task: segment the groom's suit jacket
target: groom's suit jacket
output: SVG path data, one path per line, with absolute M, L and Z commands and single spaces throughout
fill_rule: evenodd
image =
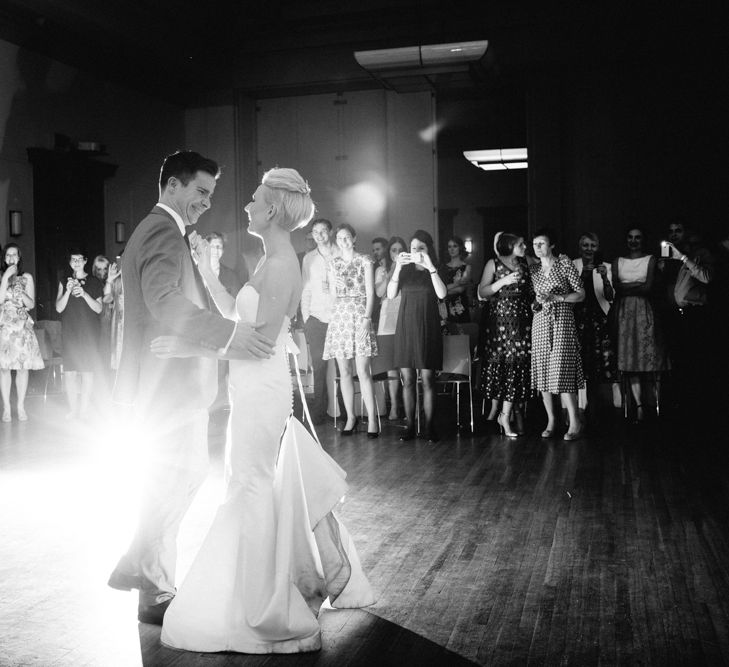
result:
M 122 283 L 124 298 L 124 318 L 121 356 L 114 389 L 114 401 L 132 405 L 161 419 L 160 411 L 206 408 L 214 401 L 217 390 L 217 360 L 199 357 L 160 359 L 150 353 L 150 342 L 159 335 L 177 335 L 212 349 L 224 348 L 233 333 L 234 323 L 213 312 L 207 291 L 192 259 L 187 241 L 170 215 L 163 208 L 156 207 L 140 223 L 129 239 L 122 260 Z

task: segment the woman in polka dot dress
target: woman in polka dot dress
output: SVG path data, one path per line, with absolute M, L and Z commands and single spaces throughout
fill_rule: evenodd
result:
M 351 360 L 355 360 L 356 371 L 368 417 L 368 437 L 375 438 L 379 435 L 377 424 L 373 384 L 370 363 L 370 358 L 377 355 L 377 343 L 371 320 L 374 298 L 373 261 L 370 256 L 355 252 L 356 233 L 349 224 L 341 224 L 335 230 L 335 240 L 342 254 L 330 260 L 328 273 L 329 289 L 334 298 L 334 305 L 327 331 L 322 359 L 337 358 L 342 395 L 348 417 L 341 435 L 351 435 L 356 427 L 356 418 L 354 410 L 354 373 Z
M 584 301 L 585 293 L 580 276 L 571 260 L 565 255 L 554 256 L 555 234 L 548 230 L 539 230 L 533 240 L 534 253 L 538 261 L 529 268 L 536 299 L 533 308 L 535 312 L 532 328 L 532 350 L 531 365 L 532 387 L 542 393 L 543 401 L 549 422 L 541 437 L 552 437 L 555 429 L 555 412 L 552 394 L 561 394 L 569 415 L 569 429 L 564 436 L 564 440 L 575 440 L 581 436 L 581 425 L 578 414 L 577 391 L 585 386 L 572 304 Z

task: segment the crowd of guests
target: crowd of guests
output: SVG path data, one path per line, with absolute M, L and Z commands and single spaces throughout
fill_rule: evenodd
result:
M 348 223 L 334 227 L 328 219 L 314 219 L 306 238 L 311 248 L 301 256 L 303 288 L 299 320 L 309 347 L 314 386 L 309 403 L 313 424 L 325 423 L 330 404 L 327 364 L 336 363 L 345 436 L 356 432 L 359 422 L 354 403 L 356 378 L 368 417 L 377 413 L 371 363 L 380 346 L 392 352 L 392 368 L 387 371 L 387 417 L 392 421 L 405 419 L 402 441 L 416 436 L 416 385 L 422 386 L 423 437 L 437 441 L 435 378 L 443 363 L 443 334 L 462 333 L 466 323 L 478 323 L 481 371 L 477 386 L 490 409 L 485 418 L 512 439 L 524 433 L 524 411 L 528 399 L 541 396 L 546 418 L 541 436 L 548 438 L 556 434 L 564 414 L 564 440 L 580 438 L 588 413 L 593 415 L 600 394 L 610 397 L 614 408 L 626 402 L 632 421 L 641 422 L 663 401 L 686 410 L 699 410 L 707 385 L 729 371 L 720 343 L 725 338 L 729 287 L 729 238 L 710 248 L 680 220 L 671 223 L 655 257 L 640 225 L 625 229 L 625 251 L 611 262 L 603 260 L 598 235 L 587 231 L 579 239 L 574 260 L 559 251 L 554 231 L 539 229 L 530 240 L 511 232 L 499 232 L 477 285 L 463 240 L 455 236 L 447 241 L 447 259 L 439 263 L 431 234 L 419 229 L 410 239 L 375 237 L 369 253 L 356 250 L 357 233 Z M 120 255 L 112 262 L 104 256 L 95 257 L 88 272 L 86 255 L 76 248 L 67 255 L 68 272 L 59 282 L 55 306 L 62 324 L 64 384 L 71 419 L 87 416 L 97 375 L 107 380 L 118 368 L 124 307 Z M 44 368 L 30 312 L 35 306 L 34 278 L 24 270 L 19 245 L 10 242 L 3 250 L 0 268 L 0 388 L 2 395 L 2 421 L 12 421 L 11 388 L 15 376 L 17 420 L 26 421 L 25 400 L 29 371 Z M 232 296 L 243 286 L 239 276 L 220 261 L 225 248 L 222 234 L 209 234 L 213 270 Z M 367 437 L 378 438 L 378 420 L 367 418 Z M 226 394 L 223 379 L 219 396 Z
M 567 441 L 581 438 L 587 420 L 596 418 L 601 396 L 614 408 L 625 408 L 632 422 L 642 422 L 662 404 L 692 410 L 704 396 L 708 372 L 727 365 L 717 359 L 721 328 L 712 320 L 712 313 L 726 313 L 729 239 L 710 250 L 681 220 L 670 224 L 658 258 L 652 254 L 643 229 L 635 225 L 625 230 L 625 251 L 611 262 L 603 260 L 598 236 L 590 231 L 580 236 L 574 259 L 559 251 L 555 231 L 539 229 L 531 239 L 504 231 L 494 238 L 493 257 L 487 260 L 476 286 L 464 242 L 456 236 L 447 240 L 447 259 L 439 264 L 431 236 L 420 229 L 408 242 L 399 237 L 373 239 L 371 253 L 355 252 L 356 232 L 346 224 L 334 229 L 326 218 L 312 222 L 312 239 L 317 246 L 303 256 L 304 297 L 302 315 L 313 362 L 315 392 L 311 404 L 315 424 L 326 420 L 328 394 L 325 369 L 327 359 L 337 358 L 347 419 L 342 434 L 349 435 L 357 425 L 353 401 L 353 376 L 359 379 L 367 414 L 374 414 L 370 360 L 391 337 L 394 348 L 393 368 L 388 372 L 388 418 L 405 417 L 404 441 L 416 437 L 416 383 L 422 383 L 423 436 L 435 441 L 435 377 L 442 366 L 443 334 L 465 332 L 465 323 L 478 324 L 481 371 L 478 387 L 491 408 L 485 420 L 496 423 L 503 434 L 514 439 L 524 433 L 524 413 L 527 400 L 541 396 L 546 420 L 540 430 L 545 439 L 560 433 Z M 368 421 L 368 434 L 377 437 L 376 422 Z

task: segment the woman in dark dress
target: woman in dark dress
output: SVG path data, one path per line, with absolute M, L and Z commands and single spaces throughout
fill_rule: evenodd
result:
M 598 383 L 611 383 L 613 387 L 613 397 L 618 399 L 617 407 L 621 405 L 618 378 L 616 353 L 608 322 L 608 315 L 614 296 L 611 275 L 611 266 L 602 260 L 599 250 L 599 239 L 597 235 L 589 231 L 579 238 L 580 257 L 573 261 L 582 281 L 585 291 L 585 300 L 574 305 L 574 314 L 580 346 L 580 354 L 587 387 L 578 391 L 579 408 L 582 412 L 588 407 L 590 397 L 587 393 L 593 394 Z
M 64 381 L 70 410 L 67 419 L 73 419 L 87 416 L 93 387 L 94 373 L 99 367 L 98 351 L 100 332 L 100 314 L 102 310 L 103 284 L 99 280 L 85 271 L 87 259 L 84 253 L 74 250 L 69 254 L 69 263 L 72 272 L 64 283 L 59 282 L 56 303 L 56 309 L 61 315 L 63 338 Z
M 438 301 L 446 296 L 447 290 L 435 267 L 437 259 L 431 234 L 423 230 L 416 230 L 410 242 L 410 252 L 404 252 L 399 255 L 387 288 L 387 297 L 392 300 L 400 293 L 401 299 L 395 335 L 394 363 L 400 370 L 403 380 L 403 398 L 407 427 L 400 440 L 411 440 L 415 435 L 415 406 L 416 374 L 419 369 L 423 387 L 423 404 L 425 416 L 425 436 L 432 441 L 438 440 L 432 425 L 435 412 L 435 390 L 434 383 L 435 371 L 442 368 L 443 348 Z
M 444 300 L 446 311 L 446 322 L 451 323 L 459 323 L 470 322 L 470 317 L 468 293 L 471 287 L 471 266 L 464 261 L 468 254 L 461 238 L 454 236 L 448 240 L 447 247 L 449 256 L 449 260 L 438 268 L 438 272 L 447 289 L 447 294 Z
M 497 421 L 506 437 L 515 438 L 524 430 L 519 426 L 515 432 L 511 428 L 512 409 L 516 403 L 517 423 L 522 422 L 520 404 L 531 396 L 531 333 L 533 292 L 525 259 L 526 246 L 523 238 L 509 233 L 501 233 L 496 244 L 496 258 L 487 261 L 478 290 L 480 297 L 490 299 L 490 306 L 486 326 L 486 354 L 481 377 L 481 392 L 486 398 L 502 402 L 502 410 Z

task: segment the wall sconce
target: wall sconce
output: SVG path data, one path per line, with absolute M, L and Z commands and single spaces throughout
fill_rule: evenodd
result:
M 16 237 L 22 235 L 22 211 L 16 210 L 9 210 L 9 230 L 10 236 Z
M 464 248 L 467 253 L 471 254 L 473 251 L 473 241 L 471 238 L 468 238 L 464 239 Z
M 115 224 L 115 239 L 116 243 L 121 244 L 125 242 L 126 236 L 125 223 L 118 220 Z

